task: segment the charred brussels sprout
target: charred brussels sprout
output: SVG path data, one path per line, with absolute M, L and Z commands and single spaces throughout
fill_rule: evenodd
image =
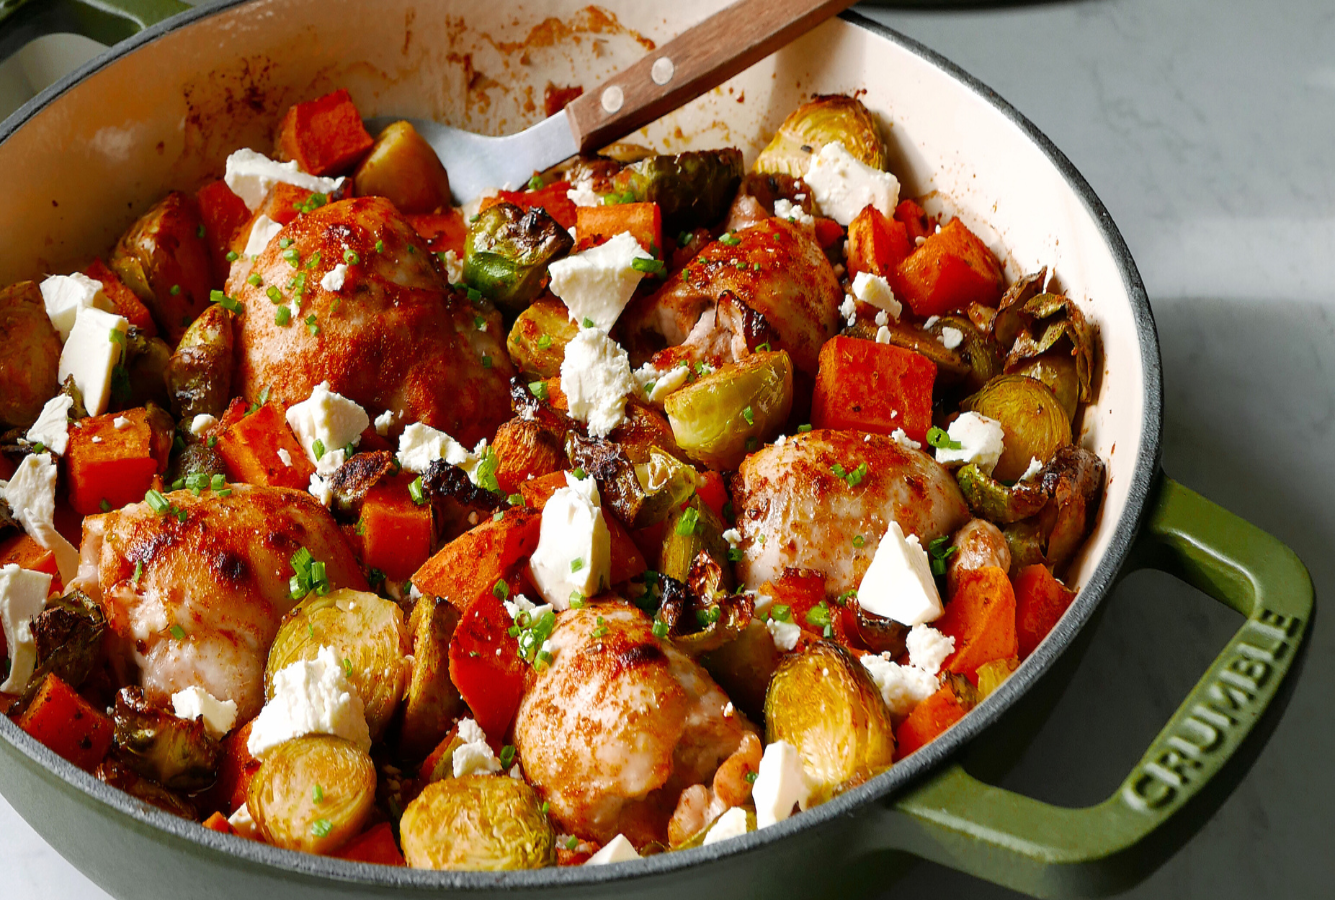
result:
M 725 525 L 696 494 L 684 507 L 675 509 L 665 521 L 664 539 L 659 562 L 659 572 L 683 584 L 688 580 L 693 565 L 701 552 L 707 552 L 713 560 L 722 561 L 728 558 L 729 545 L 722 535 Z M 723 587 L 728 590 L 733 583 L 731 569 L 723 571 Z
M 993 335 L 1007 351 L 1005 366 L 1006 373 L 1023 372 L 1046 383 L 1068 408 L 1068 416 L 1073 414 L 1076 404 L 1069 399 L 1073 393 L 1077 402 L 1088 402 L 1092 396 L 1093 351 L 1094 343 L 1092 330 L 1077 305 L 1063 295 L 1041 291 L 1046 277 L 1046 268 L 1019 280 L 1004 296 L 992 324 Z M 1048 365 L 1035 369 L 1033 362 L 1046 360 Z
M 1104 462 L 1093 453 L 1080 447 L 1068 446 L 1059 449 L 1042 474 L 1043 489 L 1051 495 L 1051 500 L 1039 517 L 1047 535 L 1046 562 L 1057 571 L 1065 566 L 1084 542 L 1101 496 L 1105 472 Z
M 191 803 L 176 793 L 134 771 L 124 762 L 113 755 L 109 756 L 100 763 L 94 774 L 99 780 L 126 793 L 143 802 L 182 818 L 197 822 L 199 818 L 198 812 Z
M 962 408 L 1000 422 L 1004 431 L 1004 450 L 992 476 L 999 481 L 1016 482 L 1035 458 L 1044 465 L 1057 449 L 1071 443 L 1071 425 L 1064 409 L 1051 390 L 1041 382 L 1021 375 L 1004 375 L 990 381 L 983 389 L 963 401 Z
M 372 740 L 379 740 L 399 705 L 408 681 L 410 667 L 406 659 L 410 646 L 402 611 L 395 603 L 373 594 L 342 588 L 323 596 L 312 593 L 285 616 L 270 650 L 265 670 L 266 698 L 273 698 L 273 677 L 292 662 L 314 660 L 321 647 L 328 646 L 344 661 L 350 681 L 362 699 Z
M 160 329 L 173 343 L 181 338 L 187 325 L 208 306 L 212 284 L 212 258 L 202 234 L 202 224 L 197 206 L 192 198 L 180 192 L 173 192 L 156 204 L 127 231 L 116 247 L 110 260 L 110 266 L 122 280 L 148 307 Z
M 47 400 L 57 392 L 57 377 L 61 346 L 60 338 L 47 315 L 43 299 L 37 285 L 32 282 L 22 282 L 0 290 L 0 422 L 15 426 L 26 427 L 34 423 Z
M 426 869 L 491 871 L 540 868 L 556 864 L 555 837 L 538 795 L 524 781 L 503 776 L 471 775 L 456 779 L 447 779 L 429 784 L 406 809 L 400 823 L 403 851 L 409 866 Z
M 121 760 L 137 773 L 169 789 L 193 792 L 209 787 L 215 780 L 221 756 L 221 745 L 208 735 L 201 720 L 187 721 L 147 702 L 140 687 L 126 687 L 117 694 L 113 713 L 115 745 Z
M 1011 558 L 1011 570 L 1016 571 L 1030 565 L 1046 562 L 1043 530 L 1037 519 L 1030 519 L 1005 526 L 1002 530 Z
M 191 476 L 207 476 L 211 479 L 215 475 L 222 475 L 225 479 L 228 473 L 225 462 L 215 449 L 209 447 L 204 441 L 197 441 L 187 444 L 178 452 L 173 455 L 165 480 L 168 485 Z
M 1027 518 L 1039 512 L 1047 502 L 1048 497 L 1039 480 L 1022 481 L 1012 486 L 1005 485 L 985 473 L 972 463 L 962 467 L 955 473 L 961 492 L 973 513 L 980 518 L 1001 525 L 1007 525 Z
M 206 414 L 221 418 L 230 399 L 233 365 L 234 330 L 231 315 L 219 305 L 211 305 L 188 328 L 167 363 L 165 376 L 173 410 L 179 419 L 189 420 L 197 415 Z
M 166 386 L 166 376 L 172 350 L 161 338 L 144 336 L 136 327 L 131 327 L 127 336 L 125 367 L 128 375 L 129 396 L 127 406 L 142 406 L 152 403 L 164 408 L 172 405 Z
M 604 202 L 653 202 L 659 205 L 665 230 L 675 232 L 716 223 L 727 211 L 742 180 L 743 164 L 741 151 L 733 147 L 715 150 L 691 151 L 675 155 L 656 155 L 631 163 L 612 178 L 613 193 L 604 198 Z
M 890 716 L 879 692 L 864 669 L 845 649 L 828 641 L 814 641 L 801 653 L 788 654 L 781 660 L 765 699 L 766 742 L 784 740 L 797 747 L 807 772 L 815 784 L 813 802 L 823 802 L 848 787 L 862 783 L 891 765 L 895 746 Z
M 346 740 L 328 735 L 312 735 L 284 742 L 268 752 L 248 785 L 247 807 L 267 841 L 279 847 L 319 854 L 332 853 L 361 831 L 374 806 L 377 777 L 371 757 Z
M 633 463 L 627 451 L 620 443 L 583 437 L 572 431 L 567 437 L 567 454 L 572 465 L 584 469 L 597 480 L 601 497 L 620 519 L 634 528 L 644 528 L 662 521 L 695 491 L 695 471 L 671 455 L 655 447 L 649 449 L 647 462 Z
M 786 421 L 793 404 L 793 364 L 786 351 L 766 351 L 747 356 L 739 362 L 724 367 L 674 392 L 665 400 L 665 408 L 677 445 L 692 459 L 717 470 L 734 470 L 747 454 L 758 448 L 761 442 L 773 436 Z
M 408 121 L 399 121 L 388 126 L 378 135 L 372 148 L 353 174 L 354 192 L 359 196 L 380 196 L 388 199 L 404 214 L 430 213 L 450 204 L 451 194 L 447 171 L 434 151 Z
M 1080 397 L 1080 382 L 1075 358 L 1052 352 L 1024 361 L 1011 370 L 1012 374 L 1027 376 L 1043 383 L 1053 392 L 1070 420 L 1074 423 Z
M 446 600 L 424 595 L 416 603 L 412 617 L 413 649 L 414 663 L 406 697 L 400 743 L 401 752 L 410 759 L 423 758 L 448 732 L 450 723 L 460 712 L 463 706 L 461 695 L 449 678 L 449 644 L 460 618 L 458 610 Z
M 766 691 L 779 661 L 779 653 L 769 632 L 764 623 L 753 619 L 736 638 L 702 657 L 701 663 L 727 694 L 747 716 L 757 721 L 762 718 Z
M 575 243 L 569 232 L 540 208 L 524 210 L 510 203 L 499 203 L 481 212 L 477 220 L 470 225 L 466 239 L 463 272 L 465 282 L 498 305 L 513 312 L 520 311 L 541 292 L 549 264 L 569 253 Z
M 886 163 L 886 151 L 875 122 L 866 108 L 859 100 L 843 95 L 821 95 L 800 106 L 786 118 L 767 147 L 759 154 L 754 167 L 756 172 L 804 176 L 814 155 L 828 143 L 839 141 L 851 155 L 873 168 L 884 170 Z
M 558 376 L 567 344 L 578 334 L 578 325 L 570 319 L 569 311 L 563 303 L 549 298 L 540 298 L 518 315 L 507 339 L 507 348 L 518 370 L 528 379 L 539 380 Z
M 43 610 L 32 619 L 30 626 L 36 649 L 37 666 L 29 682 L 33 693 L 48 673 L 56 675 L 72 687 L 78 688 L 92 671 L 101 651 L 101 642 L 106 629 L 106 620 L 99 605 L 80 591 L 75 590 L 60 598 L 49 600 Z

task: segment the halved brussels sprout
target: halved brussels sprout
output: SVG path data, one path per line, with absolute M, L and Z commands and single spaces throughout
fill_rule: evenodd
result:
M 203 236 L 202 222 L 194 198 L 175 190 L 157 203 L 128 230 L 117 245 L 109 261 L 110 267 L 148 307 L 157 325 L 171 343 L 178 341 L 191 321 L 209 306 L 212 284 L 212 258 Z
M 172 352 L 166 342 L 156 337 L 146 337 L 138 328 L 131 326 L 126 336 L 125 363 L 128 377 L 129 395 L 127 406 L 143 406 L 150 403 L 166 408 L 172 404 L 166 386 L 166 375 Z
M 1030 359 L 1009 370 L 1014 374 L 1023 375 L 1044 383 L 1055 395 L 1070 420 L 1074 423 L 1080 398 L 1081 388 L 1076 359 L 1059 350 L 1055 350 Z
M 793 404 L 793 364 L 786 351 L 765 351 L 749 355 L 736 363 L 725 366 L 674 392 L 665 400 L 665 408 L 677 445 L 692 459 L 717 470 L 735 470 L 747 454 L 757 449 L 760 443 L 773 437 L 787 420 Z
M 189 420 L 203 413 L 221 418 L 230 400 L 234 360 L 233 350 L 234 334 L 231 314 L 217 304 L 211 304 L 186 330 L 167 364 L 165 376 L 173 410 L 178 418 Z
M 843 648 L 828 641 L 812 641 L 803 652 L 787 654 L 780 662 L 765 699 L 766 742 L 784 740 L 798 748 L 806 771 L 814 783 L 813 802 L 824 802 L 843 790 L 864 782 L 892 765 L 895 744 L 890 715 L 880 693 L 861 664 Z
M 604 198 L 604 202 L 653 202 L 659 205 L 665 230 L 674 233 L 704 225 L 713 225 L 727 212 L 743 176 L 742 152 L 734 147 L 711 150 L 690 151 L 675 155 L 655 155 L 631 163 L 611 178 L 613 195 Z
M 466 283 L 500 306 L 513 312 L 520 311 L 541 292 L 548 274 L 548 264 L 570 253 L 575 241 L 566 229 L 540 208 L 524 210 L 512 204 L 502 202 L 483 210 L 469 228 L 465 243 L 463 274 Z
M 649 449 L 649 461 L 637 464 L 632 462 L 626 448 L 621 443 L 584 437 L 573 431 L 567 437 L 567 455 L 572 465 L 584 469 L 597 480 L 602 501 L 624 522 L 637 529 L 659 523 L 695 491 L 695 471 L 671 455 L 655 447 Z
M 667 626 L 669 636 L 676 647 L 692 657 L 716 650 L 735 639 L 744 632 L 754 617 L 754 599 L 748 594 L 729 595 L 724 582 L 732 583 L 732 570 L 723 568 L 707 550 L 701 550 L 693 560 L 685 584 L 669 576 L 660 579 L 662 597 L 655 620 Z
M 700 661 L 725 692 L 747 716 L 757 721 L 762 719 L 766 692 L 778 664 L 780 655 L 764 622 L 753 619 L 735 639 L 704 655 Z
M 1047 504 L 1048 495 L 1038 478 L 1020 482 L 1008 487 L 985 473 L 972 463 L 957 469 L 955 475 L 961 491 L 972 512 L 978 517 L 1000 525 L 1007 525 L 1027 518 L 1039 512 Z
M 398 121 L 387 126 L 376 138 L 374 144 L 353 175 L 354 192 L 358 196 L 379 196 L 389 199 L 404 215 L 429 213 L 451 204 L 451 194 L 448 175 L 436 152 L 408 121 Z
M 1000 422 L 1004 431 L 1004 450 L 992 476 L 997 480 L 1011 482 L 1019 480 L 1034 458 L 1045 465 L 1057 449 L 1071 443 L 1071 424 L 1061 404 L 1051 390 L 1041 382 L 1021 375 L 1003 375 L 992 380 L 979 391 L 962 402 L 962 408 Z
M 46 401 L 56 393 L 61 341 L 47 314 L 39 288 L 34 282 L 21 282 L 0 290 L 0 422 L 22 427 L 31 426 L 36 420 Z
M 857 636 L 872 653 L 888 653 L 893 657 L 898 657 L 905 652 L 908 627 L 891 619 L 868 612 L 859 604 L 854 603 L 854 608 Z
M 400 823 L 403 854 L 411 867 L 424 869 L 492 871 L 541 868 L 556 864 L 555 835 L 536 792 L 522 780 L 504 776 L 470 775 L 431 783 L 407 806 Z
M 722 536 L 725 525 L 696 493 L 684 507 L 674 508 L 664 523 L 664 541 L 660 554 L 658 572 L 683 584 L 688 580 L 693 564 L 701 552 L 707 552 L 715 561 L 728 559 L 729 544 Z M 730 567 L 722 573 L 724 589 L 730 590 L 734 583 Z
M 1002 531 L 1011 555 L 1011 570 L 1015 571 L 1026 566 L 1046 562 L 1043 530 L 1037 519 L 1031 519 L 1005 526 Z
M 946 328 L 954 328 L 962 334 L 963 339 L 954 349 L 954 354 L 965 363 L 967 368 L 963 378 L 965 389 L 976 392 L 992 379 L 1002 374 L 1002 349 L 984 332 L 977 328 L 969 318 L 955 315 L 941 316 L 928 330 L 940 338 Z
M 784 121 L 769 144 L 760 154 L 754 166 L 755 172 L 783 174 L 799 177 L 806 175 L 812 158 L 828 143 L 839 141 L 850 154 L 872 168 L 883 170 L 886 165 L 886 151 L 875 122 L 864 105 L 855 98 L 844 95 L 819 95 L 798 107 Z
M 285 616 L 269 652 L 265 673 L 266 700 L 273 698 L 273 676 L 293 662 L 314 660 L 321 647 L 328 646 L 344 661 L 349 680 L 362 699 L 372 740 L 378 740 L 390 722 L 404 693 L 410 674 L 407 658 L 411 647 L 401 608 L 396 604 L 374 594 L 341 588 L 323 596 L 312 593 Z
M 414 661 L 404 707 L 400 744 L 401 753 L 411 759 L 423 758 L 436 746 L 449 730 L 451 721 L 457 717 L 463 708 L 462 696 L 449 678 L 449 644 L 460 618 L 458 609 L 444 599 L 424 595 L 416 603 L 412 616 L 413 652 Z
M 101 654 L 101 642 L 106 629 L 106 621 L 100 606 L 81 591 L 73 590 L 64 596 L 49 600 L 43 610 L 31 620 L 31 631 L 35 644 L 37 664 L 29 683 L 29 692 L 35 692 L 47 674 L 55 674 L 73 688 L 79 688 L 92 671 Z
M 194 805 L 176 793 L 139 774 L 114 755 L 109 755 L 98 766 L 93 774 L 102 782 L 116 788 L 145 803 L 185 819 L 198 822 L 199 816 Z
M 247 808 L 267 841 L 275 846 L 317 854 L 331 854 L 361 831 L 374 806 L 377 777 L 371 756 L 343 738 L 326 735 L 309 735 L 284 742 L 268 752 L 250 782 L 247 791 Z
M 1101 497 L 1105 468 L 1103 461 L 1093 453 L 1077 446 L 1068 446 L 1059 449 L 1044 471 L 1042 477 L 1043 487 L 1052 499 L 1039 517 L 1047 534 L 1046 563 L 1058 570 L 1067 563 L 1084 542 Z
M 516 367 L 525 378 L 536 381 L 559 376 L 566 346 L 578 334 L 578 325 L 571 320 L 567 306 L 559 301 L 545 297 L 536 300 L 518 316 L 507 338 L 507 347 Z
M 201 720 L 187 721 L 148 703 L 139 687 L 125 687 L 117 693 L 113 714 L 115 747 L 122 761 L 139 774 L 169 789 L 193 792 L 205 789 L 214 783 L 222 753 L 220 744 L 208 735 Z
M 187 442 L 184 447 L 172 455 L 170 464 L 165 480 L 168 485 L 192 475 L 204 475 L 210 478 L 216 474 L 227 476 L 226 463 L 215 449 L 209 447 L 205 441 L 196 440 L 192 442 Z
M 1046 268 L 1021 279 L 1004 295 L 992 324 L 993 333 L 1007 352 L 1005 369 L 1007 373 L 1016 372 L 1029 361 L 1041 356 L 1070 357 L 1074 364 L 1077 398 L 1082 403 L 1091 399 L 1094 344 L 1092 330 L 1078 306 L 1063 295 L 1041 292 L 1046 279 Z

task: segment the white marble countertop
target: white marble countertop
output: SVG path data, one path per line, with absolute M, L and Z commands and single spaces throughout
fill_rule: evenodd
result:
M 1117 222 L 1143 274 L 1160 330 L 1166 382 L 1165 469 L 1176 478 L 1287 541 L 1309 565 L 1319 597 L 1335 580 L 1335 481 L 1326 475 L 1335 453 L 1335 9 L 1327 0 L 1252 3 L 1242 0 L 1079 0 L 974 12 L 870 11 L 872 15 L 950 57 L 999 92 L 1040 127 L 1087 177 Z M 1237 625 L 1235 617 L 1155 572 L 1131 575 L 1113 594 L 1087 654 L 1061 703 L 1005 786 L 1071 806 L 1097 802 L 1113 790 Z M 1128 897 L 1182 900 L 1330 897 L 1335 869 L 1329 850 L 1335 795 L 1335 725 L 1327 693 L 1335 690 L 1335 624 L 1319 619 L 1311 653 L 1288 712 L 1245 781 L 1199 834 Z M 8 900 L 57 900 L 106 896 L 57 856 L 0 799 L 0 864 Z M 886 895 L 998 898 L 1016 895 L 924 863 Z M 62 63 L 30 52 L 0 69 L 0 113 L 24 82 L 43 83 Z

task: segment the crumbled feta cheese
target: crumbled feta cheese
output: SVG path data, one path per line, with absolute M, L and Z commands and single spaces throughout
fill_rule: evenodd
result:
M 344 664 L 330 647 L 321 646 L 314 660 L 299 660 L 279 670 L 273 677 L 273 694 L 254 721 L 247 745 L 248 752 L 257 757 L 285 741 L 309 734 L 328 734 L 346 739 L 368 753 L 371 747 L 371 740 L 361 699 L 346 677 Z
M 917 450 L 921 449 L 922 444 L 908 437 L 905 431 L 901 428 L 894 430 L 891 435 L 892 439 L 901 445 L 909 449 Z
M 216 739 L 220 738 L 230 731 L 236 720 L 237 714 L 237 704 L 231 700 L 221 701 L 199 686 L 192 686 L 172 694 L 171 700 L 175 714 L 179 718 L 191 721 L 201 718 L 207 732 Z
M 288 450 L 284 448 L 278 448 L 277 455 L 279 459 L 285 467 L 292 467 L 292 457 Z
M 295 161 L 280 163 L 250 149 L 240 149 L 231 154 L 226 162 L 224 180 L 230 190 L 240 198 L 252 212 L 258 208 L 276 183 L 287 183 L 317 193 L 331 194 L 337 190 L 344 180 L 318 177 L 301 171 Z
M 10 506 L 14 518 L 34 541 L 54 555 L 62 583 L 67 585 L 77 576 L 80 562 L 79 551 L 53 526 L 57 469 L 50 453 L 29 454 L 20 462 L 12 478 L 8 482 L 0 481 L 0 494 Z
M 243 803 L 227 820 L 229 825 L 239 836 L 254 840 L 263 839 L 257 824 L 250 814 L 247 803 Z
M 253 222 L 244 252 L 247 257 L 258 257 L 263 252 L 284 227 L 280 224 L 264 214 L 260 214 Z
M 884 327 L 888 325 L 889 317 L 888 313 L 884 310 L 879 310 L 875 317 L 875 324 L 880 327 Z
M 641 858 L 632 844 L 620 832 L 610 841 L 588 859 L 583 865 L 603 865 L 628 861 Z
M 122 357 L 123 337 L 129 326 L 125 318 L 94 307 L 84 307 L 79 310 L 60 357 L 58 367 L 58 382 L 63 384 L 68 377 L 73 377 L 90 417 L 104 413 L 109 403 L 113 370 Z M 113 339 L 112 332 L 121 332 L 121 340 Z
M 867 165 L 850 154 L 841 142 L 836 141 L 825 145 L 813 158 L 803 179 L 811 190 L 823 213 L 846 228 L 867 205 L 871 205 L 887 216 L 892 215 L 897 204 L 900 186 L 895 176 Z
M 454 750 L 451 757 L 453 775 L 457 778 L 472 774 L 494 774 L 501 771 L 502 767 L 486 740 L 485 735 L 474 719 L 469 718 L 459 721 L 457 735 L 463 743 Z
M 935 323 L 939 321 L 940 317 L 934 314 L 924 321 L 924 328 L 930 329 Z
M 578 479 L 567 471 L 567 486 L 554 492 L 542 510 L 538 544 L 530 559 L 529 570 L 533 583 L 546 601 L 559 611 L 568 608 L 570 595 L 575 592 L 585 597 L 595 596 L 610 585 L 610 533 L 601 508 L 600 496 L 595 480 L 590 477 Z
M 586 180 L 575 183 L 567 192 L 567 199 L 576 206 L 592 207 L 602 205 L 602 197 L 593 190 L 591 181 Z
M 814 227 L 815 221 L 813 216 L 803 210 L 800 204 L 794 203 L 784 198 L 777 198 L 774 205 L 774 215 L 794 223 L 808 227 Z
M 453 250 L 446 250 L 441 258 L 445 266 L 447 279 L 450 284 L 459 284 L 463 283 L 464 276 L 463 271 L 463 262 Z
M 876 343 L 881 344 L 891 344 L 891 333 L 886 325 L 879 326 L 875 336 Z
M 938 678 L 913 665 L 902 666 L 889 659 L 888 654 L 879 655 L 865 654 L 859 659 L 880 692 L 892 716 L 899 720 L 908 716 L 917 705 L 937 691 L 939 686 Z
M 640 394 L 647 402 L 658 403 L 683 386 L 689 378 L 690 372 L 689 368 L 681 365 L 674 366 L 664 371 L 659 369 L 651 363 L 646 363 L 634 372 L 637 383 L 641 386 Z
M 887 315 L 898 319 L 902 311 L 902 304 L 895 298 L 892 288 L 884 277 L 860 271 L 855 277 L 852 286 L 853 295 L 859 300 L 875 307 Z M 882 315 L 877 315 L 877 325 L 886 325 L 888 320 L 882 321 Z
M 115 430 L 121 430 L 129 425 L 129 420 L 123 416 L 116 416 L 113 420 L 113 426 Z
M 770 633 L 777 649 L 784 651 L 790 651 L 794 649 L 801 635 L 801 627 L 795 623 L 787 621 L 780 621 L 772 617 L 766 621 L 766 626 Z
M 723 532 L 721 536 L 726 540 L 731 548 L 736 549 L 739 545 L 742 539 L 739 530 L 735 528 L 729 528 Z
M 209 414 L 197 414 L 191 421 L 189 428 L 191 434 L 197 437 L 201 435 L 206 431 L 214 426 L 218 422 L 217 418 Z
M 10 660 L 8 676 L 0 686 L 0 693 L 19 694 L 26 688 L 36 666 L 36 647 L 30 626 L 32 618 L 43 610 L 51 587 L 52 576 L 46 573 L 23 569 L 14 563 L 0 568 L 0 620 Z
M 327 272 L 321 280 L 320 285 L 323 290 L 331 292 L 336 292 L 341 291 L 345 283 L 348 269 L 346 264 L 340 262 L 332 269 Z
M 645 273 L 634 268 L 635 259 L 653 259 L 631 234 L 623 232 L 598 246 L 553 262 L 549 265 L 550 290 L 566 304 L 571 320 L 581 324 L 588 320 L 598 329 L 609 331 L 631 298 Z
M 590 436 L 604 438 L 625 420 L 624 409 L 626 397 L 635 391 L 636 384 L 627 353 L 600 328 L 581 329 L 567 345 L 561 368 L 561 388 L 566 396 L 571 417 L 587 423 Z
M 718 817 L 709 829 L 703 840 L 703 845 L 707 846 L 725 840 L 743 835 L 748 831 L 747 817 L 745 809 L 741 807 L 732 807 Z
M 111 313 L 116 309 L 103 292 L 103 284 L 78 272 L 67 276 L 60 275 L 47 277 L 39 286 L 48 317 L 63 342 L 67 341 L 76 322 L 80 309 L 92 307 Z
M 387 436 L 395 418 L 394 412 L 387 409 L 375 418 L 374 425 L 377 434 L 383 437 Z
M 905 536 L 898 523 L 892 520 L 876 551 L 872 561 L 858 588 L 858 603 L 869 612 L 911 626 L 933 621 L 942 615 L 943 608 L 931 570 L 929 556 L 915 535 Z
M 854 297 L 846 294 L 839 308 L 839 313 L 845 319 L 847 327 L 852 327 L 856 325 L 857 320 L 856 315 L 856 301 Z
M 63 455 L 68 445 L 69 412 L 73 404 L 72 396 L 61 393 L 47 401 L 37 419 L 24 437 L 31 444 L 40 443 L 57 455 Z
M 308 399 L 292 406 L 286 411 L 286 419 L 319 475 L 332 475 L 345 461 L 345 447 L 349 444 L 356 446 L 360 441 L 362 432 L 370 425 L 369 417 L 357 403 L 329 389 L 329 383 L 325 381 L 316 386 Z
M 1018 481 L 1028 481 L 1038 476 L 1042 471 L 1045 465 L 1036 457 L 1031 457 L 1030 463 Z
M 327 508 L 331 506 L 333 498 L 333 491 L 331 482 L 317 473 L 312 473 L 308 487 L 308 493 L 317 499 L 321 504 Z
M 945 659 L 954 652 L 956 638 L 944 634 L 929 625 L 921 624 L 912 627 L 906 639 L 906 646 L 909 656 L 910 664 L 932 675 L 936 675 Z
M 1003 452 L 1004 431 L 1000 423 L 974 412 L 964 412 L 950 424 L 947 433 L 951 440 L 960 444 L 960 449 L 936 448 L 936 461 L 943 464 L 952 463 L 974 464 L 989 475 L 998 463 Z
M 767 612 L 771 607 L 773 603 L 773 597 L 769 595 L 753 591 L 746 592 L 752 597 L 754 608 L 754 616 L 763 619 Z
M 948 349 L 952 350 L 958 347 L 962 343 L 964 336 L 963 332 L 959 329 L 950 326 L 946 326 L 942 328 L 940 336 L 940 342 Z
M 804 811 L 810 798 L 811 788 L 797 748 L 790 743 L 780 740 L 771 743 L 765 748 L 752 791 L 752 795 L 756 810 L 757 828 L 764 828 L 784 820 L 791 816 L 794 804 Z
M 406 428 L 400 437 L 397 457 L 404 469 L 423 474 L 435 460 L 442 459 L 465 470 L 474 481 L 477 467 L 486 451 L 486 439 L 481 440 L 471 452 L 449 435 L 421 423 L 413 423 Z
M 722 713 L 725 718 L 731 718 L 737 713 L 734 705 L 730 700 L 724 707 Z
M 516 594 L 510 599 L 502 602 L 505 609 L 513 621 L 518 621 L 521 615 L 527 614 L 529 623 L 535 621 L 554 608 L 549 604 L 542 604 L 536 605 L 523 594 Z

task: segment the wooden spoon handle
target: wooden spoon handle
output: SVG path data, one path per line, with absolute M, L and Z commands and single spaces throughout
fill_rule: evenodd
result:
M 661 117 L 739 73 L 828 18 L 851 6 L 854 0 L 737 0 L 619 73 L 592 92 L 586 92 L 567 106 L 567 116 L 581 151 L 596 150 Z

